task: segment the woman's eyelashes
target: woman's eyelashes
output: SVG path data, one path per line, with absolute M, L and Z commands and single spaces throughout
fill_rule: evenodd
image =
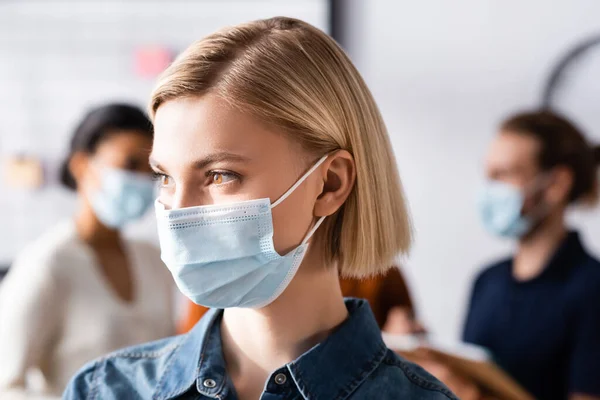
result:
M 213 185 L 219 187 L 223 187 L 241 181 L 241 177 L 239 174 L 229 171 L 220 171 L 212 170 L 205 173 L 206 179 L 203 186 L 209 186 Z M 171 188 L 174 184 L 175 180 L 170 176 L 161 172 L 154 171 L 152 175 L 154 180 L 158 182 L 159 188 L 164 189 Z
M 239 174 L 229 171 L 219 171 L 213 170 L 206 173 L 208 180 L 207 185 L 213 185 L 222 186 L 237 182 L 238 182 L 242 179 Z
M 159 186 L 159 187 L 164 188 L 172 186 L 173 182 L 173 178 L 165 174 L 158 172 L 153 172 L 152 176 L 154 180 L 158 182 Z

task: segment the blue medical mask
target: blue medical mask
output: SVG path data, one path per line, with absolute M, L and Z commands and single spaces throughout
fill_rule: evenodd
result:
M 155 184 L 151 177 L 145 174 L 131 172 L 105 166 L 97 167 L 100 175 L 100 187 L 96 190 L 90 193 L 90 199 L 91 205 L 98 219 L 105 225 L 111 228 L 117 229 L 122 227 L 127 223 L 142 217 L 152 204 L 155 198 Z
M 328 156 L 324 156 L 282 196 L 272 204 L 268 198 L 225 204 L 167 210 L 159 201 L 155 202 L 162 259 L 170 270 L 180 291 L 197 304 L 213 308 L 226 308 L 235 307 L 258 308 L 268 305 L 281 295 L 295 275 L 306 253 L 309 240 L 326 217 L 320 218 L 297 248 L 282 256 L 276 252 L 273 242 L 273 224 L 271 210 L 287 198 L 309 176 L 324 162 Z
M 522 189 L 509 184 L 497 181 L 487 181 L 480 192 L 478 204 L 481 218 L 485 228 L 491 233 L 501 237 L 514 238 L 520 238 L 530 232 L 536 223 L 542 219 L 546 211 L 545 207 L 539 206 L 532 212 L 524 216 L 522 212 L 526 197 L 526 194 L 540 189 L 541 184 L 546 181 L 545 176 L 540 179 L 536 179 L 528 188 Z

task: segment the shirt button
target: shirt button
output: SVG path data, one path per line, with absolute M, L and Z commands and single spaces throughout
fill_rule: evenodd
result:
M 281 385 L 285 384 L 285 383 L 287 380 L 287 378 L 285 374 L 284 373 L 280 373 L 276 375 L 274 379 L 276 384 Z
M 203 381 L 203 386 L 207 388 L 212 388 L 216 387 L 216 383 L 215 380 L 211 379 L 207 379 Z

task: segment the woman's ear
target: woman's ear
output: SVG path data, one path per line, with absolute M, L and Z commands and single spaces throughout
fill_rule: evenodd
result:
M 332 153 L 324 163 L 321 169 L 323 180 L 323 188 L 321 193 L 317 199 L 314 212 L 317 217 L 333 215 L 342 206 L 350 194 L 354 186 L 356 178 L 356 168 L 353 156 L 347 150 L 341 150 Z
M 78 188 L 85 186 L 83 182 L 88 171 L 90 162 L 89 156 L 86 152 L 76 151 L 71 157 L 68 164 L 68 168 L 76 183 Z

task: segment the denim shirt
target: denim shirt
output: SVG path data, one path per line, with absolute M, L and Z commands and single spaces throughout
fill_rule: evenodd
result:
M 296 400 L 389 399 L 457 399 L 445 386 L 419 367 L 404 360 L 388 349 L 382 339 L 380 331 L 369 306 L 364 300 L 347 299 L 346 303 L 349 313 L 348 319 L 325 340 L 293 361 L 272 372 L 264 387 L 260 400 L 292 399 Z M 220 329 L 222 310 L 211 310 L 188 334 L 119 351 L 84 367 L 69 385 L 62 399 L 72 400 L 153 399 L 157 400 L 176 399 L 207 399 L 236 400 L 237 396 L 231 381 L 227 375 L 221 340 Z

